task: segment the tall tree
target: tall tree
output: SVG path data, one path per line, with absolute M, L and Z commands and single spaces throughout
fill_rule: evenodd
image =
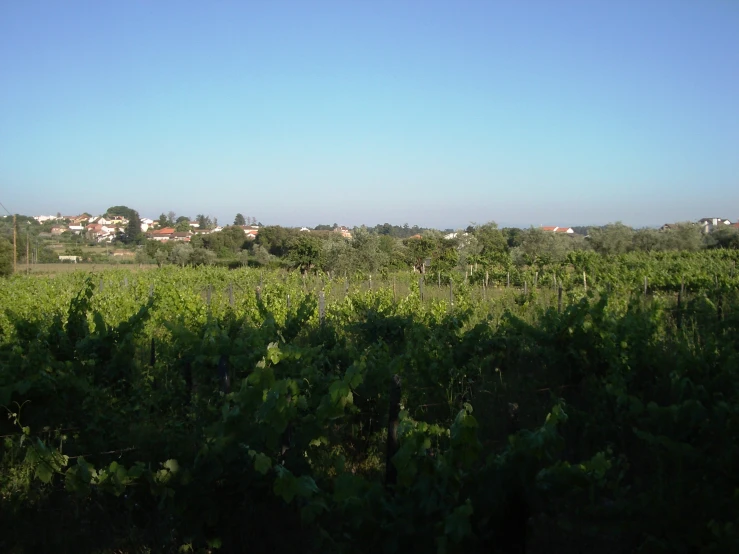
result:
M 198 214 L 196 217 L 196 220 L 199 225 L 200 229 L 208 229 L 212 227 L 212 222 L 209 216 L 206 216 L 202 214 Z
M 169 220 L 166 215 L 162 213 L 159 218 L 158 223 L 160 228 L 164 228 L 169 226 L 170 225 Z
M 138 214 L 135 210 L 132 210 L 128 218 L 128 223 L 123 234 L 122 241 L 127 244 L 133 244 L 139 242 L 143 236 L 141 228 L 141 221 Z
M 241 213 L 237 213 L 234 220 L 234 225 L 240 226 L 244 226 L 247 224 L 245 219 L 243 215 Z

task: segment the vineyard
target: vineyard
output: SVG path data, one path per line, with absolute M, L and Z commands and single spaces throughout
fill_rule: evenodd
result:
M 0 404 L 7 417 L 0 418 L 0 552 L 48 552 L 486 552 L 739 553 L 739 280 L 736 251 L 699 252 L 635 253 L 612 257 L 574 251 L 563 264 L 535 267 L 470 267 L 467 273 L 310 274 L 254 269 L 164 267 L 145 271 L 74 272 L 49 278 L 17 276 L 0 281 Z

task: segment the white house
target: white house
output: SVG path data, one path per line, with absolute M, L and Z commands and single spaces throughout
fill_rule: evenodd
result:
M 50 221 L 59 219 L 61 219 L 56 216 L 50 215 L 41 215 L 37 216 L 34 216 L 34 219 L 40 223 L 47 222 L 45 221 Z
M 709 233 L 714 231 L 720 228 L 727 228 L 731 225 L 731 221 L 727 219 L 719 218 L 702 218 L 699 222 L 703 233 Z
M 544 231 L 567 234 L 574 234 L 574 230 L 569 227 L 547 226 L 543 226 L 540 228 Z

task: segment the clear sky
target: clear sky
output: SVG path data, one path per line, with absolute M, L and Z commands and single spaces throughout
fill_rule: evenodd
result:
M 444 228 L 494 220 L 505 225 L 578 225 L 617 221 L 641 226 L 713 216 L 739 219 L 739 0 L 513 0 L 167 1 L 163 0 L 77 1 L 0 1 L 0 202 L 17 213 L 102 212 L 110 205 L 126 205 L 151 218 L 172 209 L 179 215 L 209 214 L 227 224 L 237 211 L 266 223 L 287 225 L 407 223 Z

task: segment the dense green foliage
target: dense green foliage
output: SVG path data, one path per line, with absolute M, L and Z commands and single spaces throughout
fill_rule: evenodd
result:
M 254 270 L 164 268 L 140 273 L 71 274 L 50 279 L 13 277 L 0 284 L 0 402 L 9 414 L 0 426 L 0 549 L 5 552 L 221 551 L 228 552 L 520 552 L 525 545 L 529 552 L 734 552 L 739 548 L 736 469 L 739 465 L 739 301 L 734 252 L 634 254 L 608 258 L 592 252 L 571 252 L 557 270 L 557 286 L 563 286 L 561 308 L 552 276 L 529 266 L 513 271 L 511 288 L 501 274 L 482 287 L 483 272 L 450 273 L 452 296 L 431 275 L 425 283 L 408 271 L 371 282 L 363 274 L 336 279 Z M 399 382 L 400 408 L 395 425 L 399 443 L 387 465 L 388 423 Z

